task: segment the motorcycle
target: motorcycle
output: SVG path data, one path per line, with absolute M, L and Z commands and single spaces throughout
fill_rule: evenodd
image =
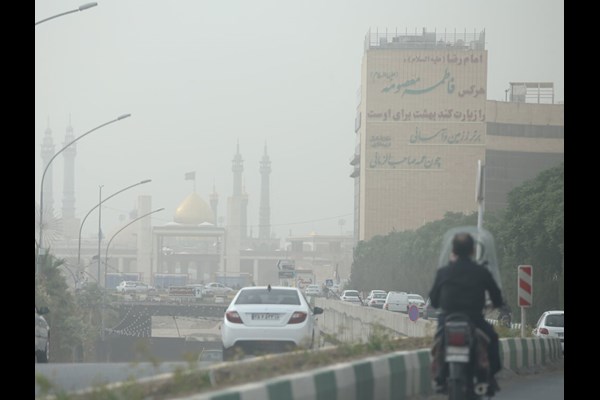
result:
M 489 358 L 487 349 L 490 339 L 484 332 L 474 326 L 467 315 L 460 313 L 452 313 L 442 316 L 443 325 L 438 328 L 431 351 L 432 358 L 431 372 L 438 385 L 437 391 L 448 395 L 448 400 L 483 400 L 488 399 L 493 395 L 494 387 L 488 391 L 491 382 Z M 500 288 L 502 287 L 493 237 L 489 232 L 482 228 L 468 226 L 450 229 L 444 236 L 438 267 L 446 265 L 451 256 L 453 238 L 456 233 L 463 232 L 469 233 L 474 238 L 476 245 L 476 254 L 475 261 L 489 270 Z
M 442 383 L 438 391 L 448 394 L 448 400 L 481 400 L 488 399 L 488 388 L 490 381 L 489 373 L 490 369 L 487 348 L 490 340 L 487 335 L 472 324 L 467 315 L 460 313 L 447 314 L 443 329 L 438 330 L 432 351 L 432 376 L 437 377 L 438 383 Z

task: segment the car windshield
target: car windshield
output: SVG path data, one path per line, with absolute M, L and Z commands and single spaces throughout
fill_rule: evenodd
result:
M 375 293 L 373 296 L 373 298 L 380 299 L 384 299 L 388 296 L 384 293 Z
M 549 327 L 563 327 L 564 329 L 564 314 L 551 314 L 546 317 L 545 325 Z
M 300 305 L 300 299 L 297 292 L 295 290 L 277 289 L 271 289 L 270 291 L 267 289 L 252 289 L 250 290 L 242 290 L 235 302 L 235 304 L 279 304 Z
M 358 291 L 346 291 L 345 296 L 359 297 L 359 295 Z
M 423 298 L 419 295 L 413 295 L 409 294 L 408 297 L 409 300 L 415 300 L 422 301 L 424 302 Z

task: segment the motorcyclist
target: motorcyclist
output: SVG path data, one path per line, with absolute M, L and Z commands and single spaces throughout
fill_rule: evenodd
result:
M 487 291 L 493 306 L 498 309 L 504 305 L 500 289 L 488 270 L 471 259 L 475 253 L 475 243 L 473 237 L 467 233 L 458 233 L 453 237 L 452 246 L 452 254 L 448 264 L 438 269 L 434 283 L 429 294 L 432 306 L 440 310 L 438 317 L 438 330 L 444 326 L 445 318 L 449 313 L 458 312 L 467 314 L 474 325 L 483 331 L 491 339 L 488 348 L 488 354 L 490 365 L 490 380 L 488 390 L 488 395 L 493 395 L 499 388 L 494 376 L 501 369 L 498 336 L 492 325 L 485 320 L 483 313 L 485 302 L 485 292 Z M 445 381 L 440 377 L 436 377 L 437 391 L 445 391 Z

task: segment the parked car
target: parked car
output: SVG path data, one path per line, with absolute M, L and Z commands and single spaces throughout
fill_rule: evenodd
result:
M 390 311 L 407 313 L 408 309 L 408 293 L 402 292 L 390 291 L 387 295 L 383 307 L 383 309 Z
M 380 292 L 376 292 L 371 295 L 366 302 L 369 307 L 373 307 L 382 309 L 385 302 L 387 295 L 386 291 L 382 293 Z
M 304 292 L 306 296 L 320 296 L 322 292 L 321 289 L 320 285 L 316 284 L 310 284 L 305 288 Z
M 547 311 L 542 314 L 535 326 L 532 332 L 535 337 L 555 337 L 560 338 L 561 346 L 564 354 L 564 310 L 554 310 L 552 311 Z
M 36 363 L 47 363 L 49 360 L 49 345 L 50 327 L 43 315 L 48 313 L 49 311 L 47 307 L 40 307 L 39 310 L 37 306 L 35 308 L 35 359 Z
M 221 336 L 223 347 L 223 359 L 227 361 L 235 359 L 238 354 L 255 354 L 263 352 L 278 352 L 291 350 L 299 347 L 314 348 L 319 342 L 319 330 L 316 324 L 316 316 L 323 313 L 323 309 L 319 307 L 312 308 L 299 288 L 293 287 L 272 286 L 251 286 L 240 289 L 226 310 L 221 327 Z
M 340 296 L 340 300 L 347 302 L 358 304 L 363 304 L 363 302 L 360 296 L 360 293 L 356 290 L 344 290 Z
M 143 282 L 139 281 L 122 281 L 116 288 L 117 292 L 122 293 L 145 293 L 150 291 L 154 291 L 154 287 L 151 286 Z
M 211 282 L 204 285 L 204 288 L 202 294 L 208 296 L 225 296 L 230 294 L 234 292 L 234 289 L 230 288 L 221 283 L 217 282 Z
M 408 313 L 408 311 L 411 305 L 416 305 L 419 311 L 419 316 L 422 318 L 425 312 L 425 301 L 421 295 L 417 294 L 408 294 L 407 299 L 408 299 L 408 303 L 406 312 Z

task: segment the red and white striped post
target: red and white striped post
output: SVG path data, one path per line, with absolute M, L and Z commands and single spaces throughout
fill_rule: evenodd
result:
M 533 287 L 532 274 L 532 265 L 518 265 L 518 304 L 521 308 L 521 337 L 525 337 L 526 308 L 530 307 L 532 303 L 532 291 Z

